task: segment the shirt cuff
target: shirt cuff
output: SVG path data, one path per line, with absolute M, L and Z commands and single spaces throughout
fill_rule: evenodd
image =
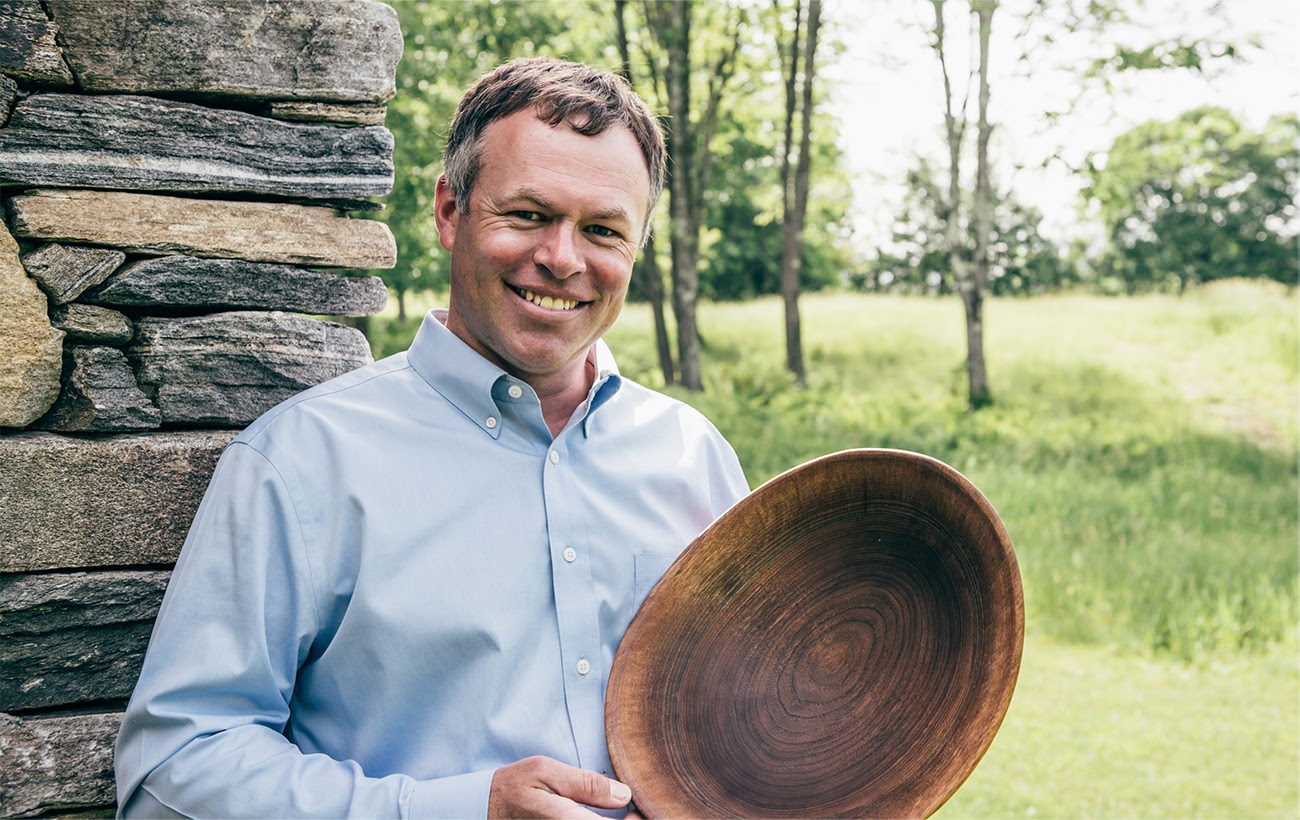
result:
M 489 795 L 494 770 L 480 772 L 474 772 L 431 780 L 416 782 L 411 794 L 408 817 L 414 820 L 434 820 L 462 818 L 486 818 Z

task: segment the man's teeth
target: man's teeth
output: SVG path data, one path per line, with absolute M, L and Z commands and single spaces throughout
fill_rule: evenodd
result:
M 529 290 L 523 289 L 516 290 L 527 300 L 547 310 L 570 310 L 576 308 L 579 303 L 579 301 L 539 295 Z

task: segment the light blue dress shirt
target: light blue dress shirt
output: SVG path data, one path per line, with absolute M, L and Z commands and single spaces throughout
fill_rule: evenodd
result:
M 120 813 L 127 816 L 483 817 L 495 768 L 538 753 L 612 776 L 603 723 L 604 694 L 614 651 L 645 594 L 681 549 L 748 490 L 735 454 L 715 428 L 692 408 L 620 377 L 606 347 L 597 344 L 595 385 L 566 428 L 553 440 L 533 389 L 476 354 L 430 314 L 409 350 L 311 389 L 268 412 L 240 435 L 223 454 L 172 577 L 115 751 Z

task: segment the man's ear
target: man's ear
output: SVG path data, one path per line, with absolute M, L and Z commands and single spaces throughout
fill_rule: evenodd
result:
M 435 195 L 435 220 L 439 235 L 440 244 L 448 251 L 453 251 L 458 212 L 456 200 L 444 176 L 440 176 L 436 184 Z

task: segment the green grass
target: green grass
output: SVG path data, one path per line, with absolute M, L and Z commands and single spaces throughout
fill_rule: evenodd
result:
M 935 816 L 943 820 L 974 818 L 1289 818 L 1300 816 L 1300 750 L 1296 659 L 1289 653 L 1243 655 L 1203 666 L 1114 654 L 1103 649 L 1032 640 L 1026 644 L 1017 691 L 993 745 L 964 785 Z

